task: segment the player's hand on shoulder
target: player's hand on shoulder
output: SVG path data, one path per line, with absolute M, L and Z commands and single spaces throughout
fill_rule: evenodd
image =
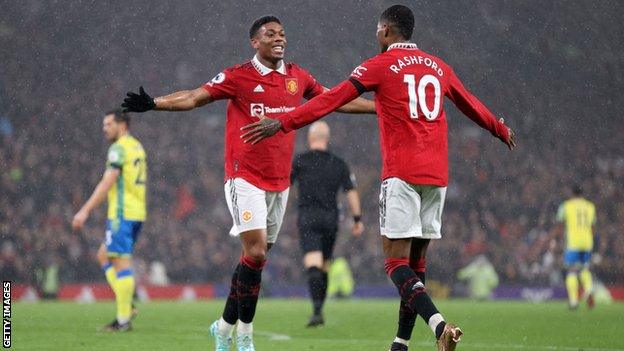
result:
M 264 139 L 274 135 L 281 130 L 282 124 L 278 119 L 273 119 L 269 118 L 262 114 L 256 115 L 260 120 L 254 123 L 249 124 L 241 128 L 241 131 L 248 131 L 241 136 L 241 137 L 245 143 L 257 144 L 259 142 Z
M 512 150 L 516 147 L 516 140 L 514 131 L 509 127 L 505 125 L 508 131 L 508 139 L 503 141 L 508 147 L 511 151 Z M 504 119 L 500 117 L 499 122 L 504 124 Z
M 128 92 L 126 97 L 121 105 L 123 112 L 143 112 L 155 109 L 156 105 L 154 99 L 148 94 L 144 90 L 142 86 L 140 86 L 138 94 L 133 92 Z

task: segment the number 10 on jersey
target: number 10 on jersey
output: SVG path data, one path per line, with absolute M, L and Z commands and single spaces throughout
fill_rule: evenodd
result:
M 438 116 L 440 111 L 441 97 L 441 89 L 439 80 L 434 75 L 424 75 L 420 80 L 417 87 L 416 82 L 415 75 L 411 74 L 404 74 L 404 81 L 407 85 L 408 92 L 410 117 L 413 119 L 418 119 L 418 108 L 420 108 L 421 112 L 425 117 L 429 121 L 435 120 Z M 426 101 L 426 89 L 429 84 L 433 85 L 434 99 L 433 109 L 430 110 Z

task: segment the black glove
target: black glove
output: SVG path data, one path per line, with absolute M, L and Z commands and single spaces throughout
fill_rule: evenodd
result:
M 143 112 L 155 109 L 156 105 L 153 98 L 148 95 L 141 86 L 139 89 L 139 94 L 128 92 L 126 97 L 121 105 L 123 112 Z

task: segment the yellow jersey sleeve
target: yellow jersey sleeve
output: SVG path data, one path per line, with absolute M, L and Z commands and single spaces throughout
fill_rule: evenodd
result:
M 124 149 L 120 144 L 116 142 L 110 146 L 107 155 L 107 162 L 106 164 L 107 168 L 114 168 L 121 169 L 123 165 L 125 158 L 125 153 Z
M 565 202 L 558 207 L 558 210 L 556 216 L 556 220 L 559 222 L 564 222 L 565 220 Z

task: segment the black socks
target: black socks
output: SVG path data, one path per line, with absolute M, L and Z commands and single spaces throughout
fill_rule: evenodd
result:
M 232 276 L 231 286 L 222 316 L 224 320 L 228 323 L 233 325 L 237 323 L 238 317 L 238 299 L 237 294 L 238 278 L 238 274 L 241 266 L 240 262 L 236 267 L 234 272 Z
M 326 297 L 327 291 L 327 274 L 317 267 L 312 267 L 307 270 L 308 275 L 308 279 L 310 294 L 313 303 L 314 313 L 316 316 L 321 314 L 323 305 Z

